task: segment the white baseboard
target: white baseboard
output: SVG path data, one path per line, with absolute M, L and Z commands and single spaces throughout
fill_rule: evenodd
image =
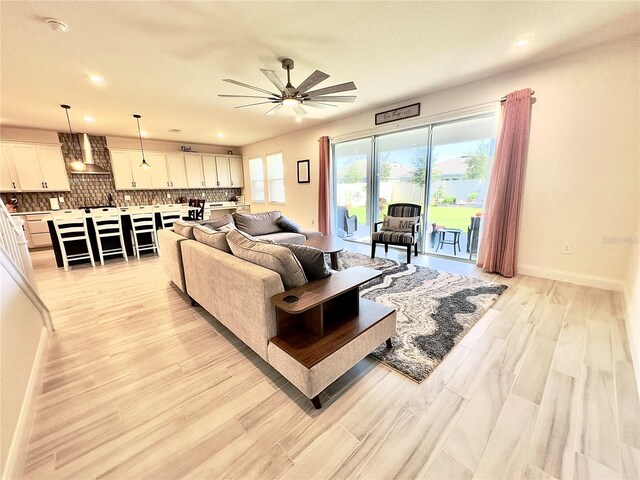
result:
M 635 332 L 631 325 L 631 293 L 629 289 L 629 285 L 625 283 L 624 287 L 622 291 L 625 310 L 625 321 L 631 356 L 634 369 L 639 397 L 640 395 L 640 352 L 636 348 L 633 336 Z M 636 319 L 637 322 L 640 319 Z
M 587 275 L 571 272 L 523 264 L 517 264 L 517 273 L 570 283 L 591 287 L 623 292 L 625 287 L 623 282 L 619 280 L 611 278 Z
M 46 360 L 50 337 L 47 328 L 43 328 L 23 401 L 2 474 L 2 480 L 11 479 L 22 478 L 31 430 L 34 418 Z

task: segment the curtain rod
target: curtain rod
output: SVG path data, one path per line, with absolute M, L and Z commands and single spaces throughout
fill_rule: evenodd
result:
M 503 96 L 500 100 L 501 103 L 506 101 L 507 97 L 508 96 Z M 532 97 L 535 93 L 535 90 L 531 90 L 530 96 L 531 95 Z

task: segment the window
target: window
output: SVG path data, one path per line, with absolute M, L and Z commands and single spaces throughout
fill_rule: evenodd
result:
M 262 158 L 249 159 L 249 171 L 251 187 L 251 197 L 253 202 L 263 203 L 265 200 L 265 194 L 264 171 Z
M 267 155 L 267 173 L 269 193 L 269 201 L 272 203 L 285 203 L 284 168 L 282 153 L 277 153 L 275 154 Z

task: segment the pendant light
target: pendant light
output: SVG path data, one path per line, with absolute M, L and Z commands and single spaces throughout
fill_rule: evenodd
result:
M 141 167 L 145 169 L 149 169 L 150 165 L 147 163 L 145 158 L 144 157 L 144 152 L 143 145 L 140 128 L 139 120 L 142 116 L 138 114 L 134 114 L 133 117 L 136 118 L 139 137 L 141 148 L 142 158 L 142 162 L 140 166 Z
M 70 164 L 72 170 L 77 171 L 82 171 L 86 169 L 86 166 L 82 159 L 83 158 L 78 158 L 73 147 L 72 148 L 74 159 Z M 65 111 L 68 123 L 70 135 L 71 135 L 71 143 L 73 144 L 74 135 L 71 127 L 69 113 L 68 111 L 71 107 L 65 104 L 60 105 Z

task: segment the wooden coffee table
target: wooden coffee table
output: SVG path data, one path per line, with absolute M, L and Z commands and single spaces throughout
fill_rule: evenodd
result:
M 329 236 L 324 236 L 312 238 L 306 241 L 304 245 L 312 246 L 321 250 L 326 254 L 330 254 L 331 264 L 331 268 L 334 270 L 338 270 L 339 266 L 338 261 L 338 253 L 344 249 L 344 242 L 340 237 L 328 235 Z

